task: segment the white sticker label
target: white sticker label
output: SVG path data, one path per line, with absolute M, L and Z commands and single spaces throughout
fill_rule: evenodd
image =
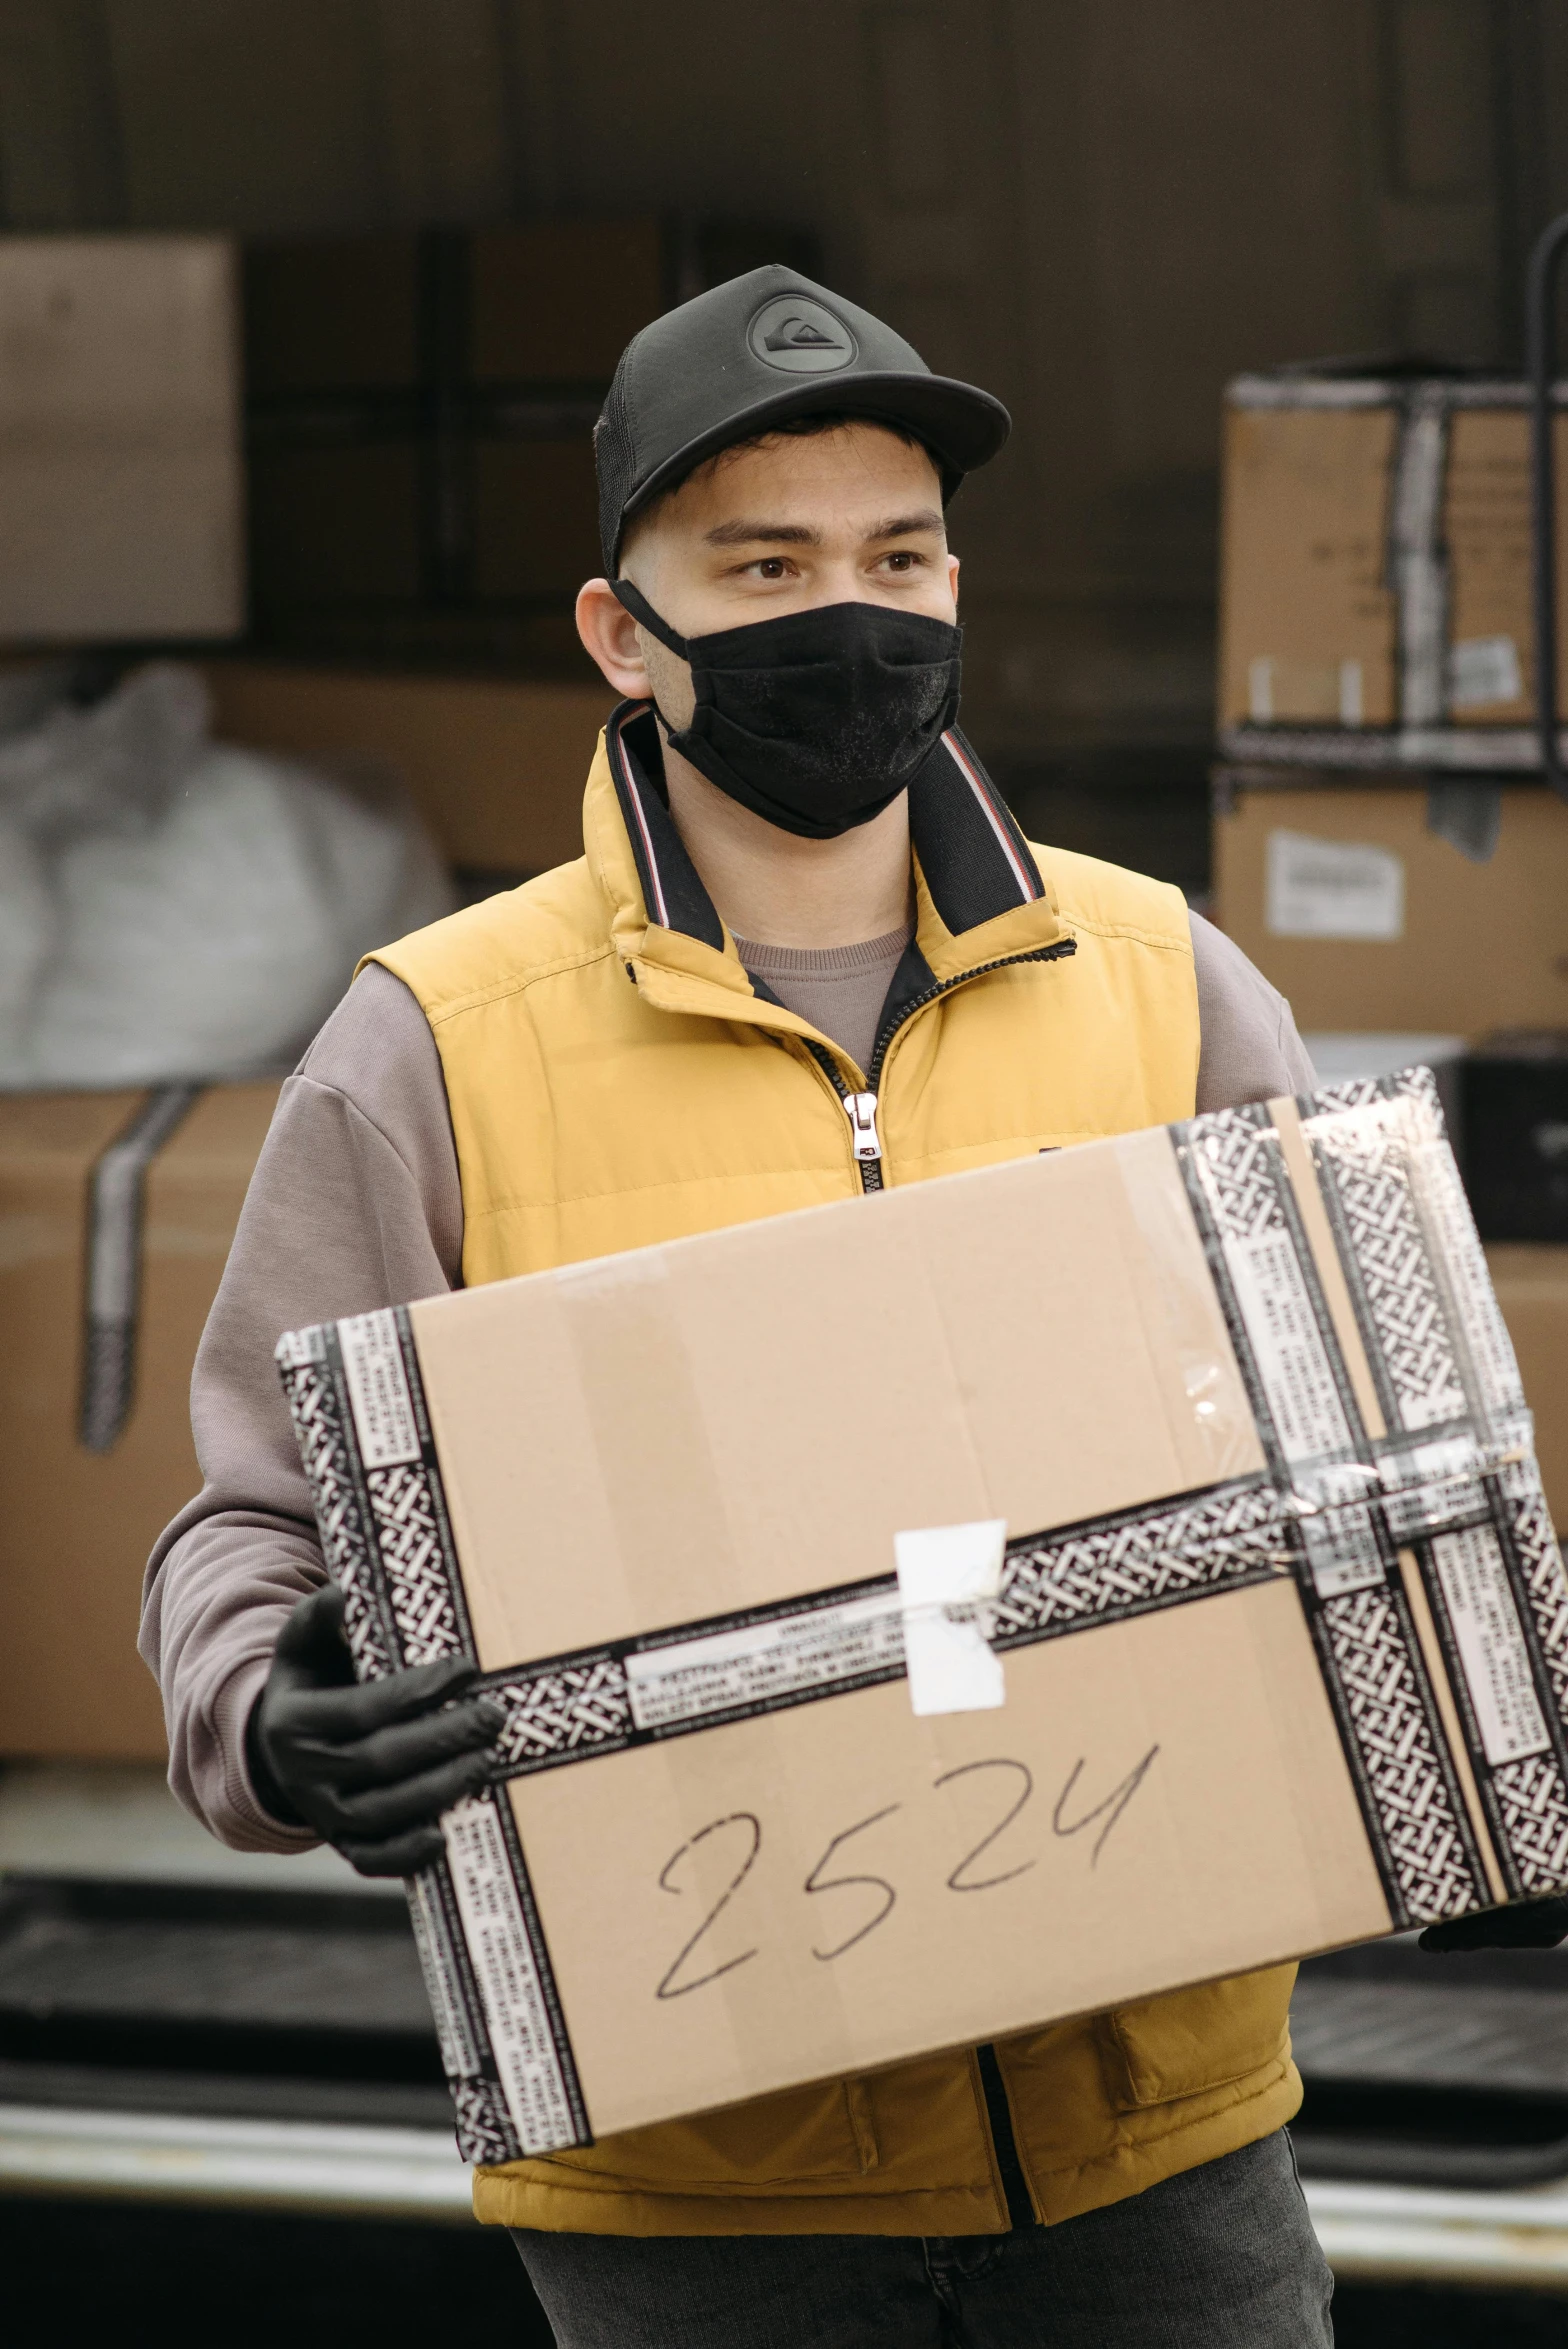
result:
M 626 1656 L 625 1663 L 633 1721 L 641 1731 L 665 1727 L 733 1708 L 752 1708 L 794 1693 L 830 1688 L 863 1673 L 904 1664 L 904 1624 L 899 1597 L 891 1592 L 825 1609 L 671 1643 Z
M 1355 657 L 1324 663 L 1279 660 L 1272 656 L 1256 656 L 1248 663 L 1248 716 L 1255 725 L 1271 725 L 1278 719 L 1315 721 L 1359 728 L 1364 719 L 1365 683 L 1363 663 Z
M 1509 635 L 1498 635 L 1458 642 L 1451 649 L 1448 665 L 1448 697 L 1450 706 L 1455 712 L 1514 702 L 1523 699 L 1523 679 L 1516 641 Z
M 503 2091 L 525 2152 L 540 2153 L 575 2144 L 577 2139 L 543 1993 L 493 1799 L 478 1796 L 460 1804 L 441 1819 L 453 1885 Z
M 1005 1702 L 1005 1669 L 988 1642 L 988 1607 L 1000 1596 L 1006 1541 L 1006 1520 L 997 1519 L 897 1532 L 894 1539 L 911 1706 L 917 1716 L 1000 1708 Z
M 1487 1526 L 1440 1536 L 1431 1544 L 1487 1758 L 1493 1766 L 1544 1750 L 1549 1742 L 1505 1565 L 1495 1532 Z
M 1399 941 L 1404 931 L 1405 873 L 1403 860 L 1393 852 L 1368 844 L 1334 841 L 1278 829 L 1269 834 L 1266 851 L 1265 927 L 1273 936 L 1382 942 Z
M 421 1456 L 418 1435 L 393 1312 L 384 1310 L 338 1322 L 338 1336 L 362 1461 L 366 1467 L 379 1467 L 415 1461 Z

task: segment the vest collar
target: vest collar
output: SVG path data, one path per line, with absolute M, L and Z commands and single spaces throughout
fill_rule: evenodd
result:
M 615 948 L 653 1000 L 669 1008 L 746 1018 L 812 1033 L 796 1016 L 758 996 L 674 825 L 664 793 L 661 743 L 651 702 L 627 701 L 611 714 L 590 776 L 585 803 L 585 843 L 591 869 L 607 899 Z M 916 933 L 911 950 L 943 985 L 999 961 L 1030 955 L 1069 939 L 1053 895 L 1015 821 L 968 741 L 955 729 L 945 733 L 910 785 L 909 803 L 916 900 Z

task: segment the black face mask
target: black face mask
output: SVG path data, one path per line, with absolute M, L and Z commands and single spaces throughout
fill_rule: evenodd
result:
M 629 581 L 619 580 L 613 590 L 630 614 L 691 667 L 697 703 L 688 729 L 668 731 L 671 746 L 709 780 L 742 805 L 792 834 L 815 839 L 836 836 L 875 817 L 906 787 L 957 715 L 962 630 L 922 615 L 856 601 L 789 614 L 688 640 L 672 631 Z

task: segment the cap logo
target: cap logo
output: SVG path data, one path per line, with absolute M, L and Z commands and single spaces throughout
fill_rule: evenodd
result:
M 823 305 L 804 296 L 794 295 L 772 299 L 755 314 L 749 326 L 747 340 L 753 355 L 770 367 L 791 374 L 832 373 L 851 364 L 859 354 L 852 332 Z

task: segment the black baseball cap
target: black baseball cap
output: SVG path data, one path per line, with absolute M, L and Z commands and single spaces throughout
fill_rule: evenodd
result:
M 933 375 L 916 351 L 889 327 L 839 295 L 780 265 L 766 265 L 709 290 L 657 318 L 637 334 L 622 354 L 595 433 L 602 547 L 607 574 L 615 577 L 625 527 L 638 511 L 709 455 L 792 418 L 831 410 L 891 423 L 912 433 L 931 450 L 942 468 L 945 500 L 966 474 L 996 455 L 1010 431 L 1010 415 L 1000 401 L 975 386 Z

